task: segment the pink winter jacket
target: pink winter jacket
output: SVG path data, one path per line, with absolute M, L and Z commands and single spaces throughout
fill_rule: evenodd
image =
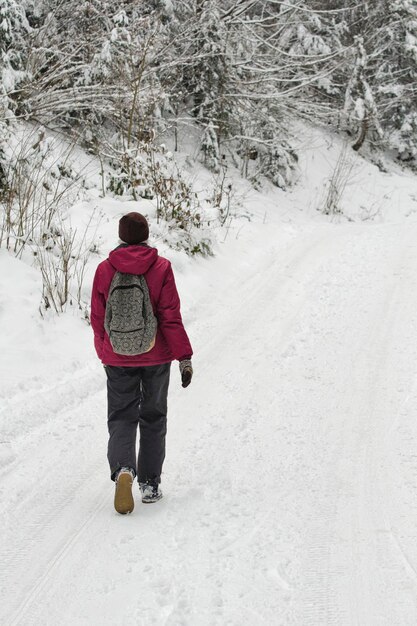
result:
M 91 303 L 91 323 L 94 333 L 94 342 L 97 355 L 105 365 L 122 366 L 148 366 L 155 365 L 191 358 L 193 353 L 189 339 L 183 326 L 180 310 L 180 302 L 170 261 L 158 255 L 157 249 L 143 244 L 118 247 L 112 251 L 107 259 L 98 265 L 93 284 Z M 125 273 L 144 274 L 149 290 L 151 302 L 158 322 L 155 346 L 148 352 L 140 355 L 132 356 L 119 355 L 114 352 L 104 327 L 105 309 L 111 282 L 116 270 Z

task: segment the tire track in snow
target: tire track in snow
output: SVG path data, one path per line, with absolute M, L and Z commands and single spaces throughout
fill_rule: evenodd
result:
M 63 406 L 65 410 L 77 407 L 81 401 L 86 400 L 92 393 L 96 393 L 103 386 L 102 377 L 98 374 L 99 369 L 95 363 L 89 362 L 84 368 L 75 370 L 50 384 L 37 387 L 30 386 L 12 397 L 2 399 L 2 409 L 0 415 L 2 423 L 2 438 L 13 441 L 27 434 L 29 429 L 35 431 L 53 416 L 62 412 Z
M 375 595 L 375 584 L 368 583 L 377 577 L 373 568 L 378 565 L 377 575 L 380 581 L 379 602 L 382 607 L 395 584 L 399 589 L 404 585 L 404 572 L 409 579 L 410 571 L 409 567 L 404 570 L 404 560 L 405 554 L 400 552 L 387 515 L 387 500 L 392 506 L 392 497 L 396 492 L 388 490 L 389 483 L 386 479 L 387 459 L 394 454 L 394 448 L 384 446 L 386 435 L 392 428 L 391 411 L 397 412 L 398 404 L 403 402 L 403 388 L 407 388 L 410 381 L 409 364 L 416 360 L 411 357 L 407 361 L 406 371 L 402 369 L 402 364 L 398 352 L 405 339 L 403 328 L 408 328 L 406 306 L 409 296 L 414 302 L 416 293 L 409 293 L 403 281 L 405 268 L 416 259 L 410 259 L 409 250 L 415 247 L 415 234 L 407 230 L 403 236 L 400 249 L 397 242 L 396 250 L 397 258 L 391 269 L 391 275 L 387 281 L 383 308 L 384 314 L 377 325 L 373 337 L 372 353 L 374 366 L 367 398 L 367 412 L 371 416 L 374 427 L 367 438 L 363 453 L 362 502 L 361 511 L 367 512 L 366 520 L 367 530 L 373 541 L 373 562 L 364 564 L 361 584 L 362 598 L 360 619 L 365 619 L 389 626 L 395 621 L 404 625 L 414 624 L 417 617 L 416 607 L 413 607 L 406 593 L 400 601 L 396 592 L 397 599 L 394 605 L 376 609 L 371 606 L 370 597 Z M 363 526 L 363 521 L 359 518 L 357 524 Z M 415 586 L 415 575 L 411 578 Z M 369 594 L 365 596 L 364 590 Z
M 265 329 L 271 325 L 271 310 L 277 325 L 273 328 L 275 347 L 282 349 L 282 342 L 286 344 L 290 329 L 297 317 L 297 312 L 306 300 L 305 285 L 320 265 L 327 263 L 326 254 L 331 250 L 336 251 L 341 234 L 331 228 L 322 225 L 306 235 L 300 236 L 301 241 L 291 242 L 287 249 L 281 250 L 265 241 L 265 248 L 262 253 L 263 262 L 250 258 L 245 267 L 245 272 L 232 273 L 232 280 L 213 302 L 211 290 L 208 294 L 208 298 L 198 303 L 199 308 L 204 311 L 208 322 L 203 321 L 199 326 L 197 342 L 202 342 L 196 351 L 196 361 L 200 359 L 206 363 L 211 362 L 206 353 L 215 351 L 216 346 L 225 353 L 229 343 L 238 343 L 251 335 L 249 329 L 259 338 L 259 346 L 265 348 Z M 247 319 L 245 316 L 248 310 L 249 316 L 254 309 L 257 314 L 257 319 Z M 218 300 L 222 301 L 222 307 L 218 308 Z M 246 304 L 247 310 L 242 309 L 242 303 Z M 210 343 L 205 342 L 210 336 Z M 235 353 L 230 357 L 234 359 Z
M 99 496 L 91 497 L 92 483 L 95 479 L 102 454 L 95 444 L 97 437 L 93 427 L 82 427 L 86 416 L 79 420 L 71 405 L 69 409 L 59 415 L 59 427 L 63 438 L 57 441 L 50 431 L 51 422 L 45 422 L 21 444 L 21 458 L 1 477 L 0 488 L 4 504 L 1 520 L 3 531 L 3 548 L 0 554 L 2 565 L 0 573 L 0 585 L 3 590 L 7 589 L 7 601 L 0 610 L 13 624 L 21 621 L 52 577 L 59 565 L 104 505 L 103 487 Z M 101 392 L 85 398 L 78 408 L 78 414 L 84 411 L 88 417 L 96 408 Z M 78 463 L 68 463 L 75 452 Z M 68 438 L 69 428 L 79 437 Z M 70 466 L 70 474 L 63 474 L 64 468 Z M 64 489 L 61 479 L 65 475 Z M 105 429 L 105 422 L 103 418 L 103 433 Z
M 357 306 L 364 306 L 362 318 L 369 321 L 369 326 L 358 327 L 359 317 L 355 321 L 357 334 L 353 335 L 349 349 L 354 356 L 352 375 L 344 379 L 344 372 L 329 373 L 328 394 L 336 395 L 337 403 L 318 398 L 318 404 L 336 420 L 338 433 L 331 420 L 329 431 L 323 433 L 322 450 L 325 460 L 323 466 L 329 473 L 322 475 L 320 486 L 322 491 L 316 505 L 321 514 L 309 528 L 308 551 L 305 560 L 306 574 L 302 586 L 304 611 L 297 616 L 299 620 L 307 620 L 309 624 L 393 624 L 392 615 L 385 621 L 381 607 L 395 612 L 400 609 L 387 605 L 385 594 L 390 594 L 390 568 L 396 567 L 392 547 L 387 544 L 385 532 L 379 531 L 382 508 L 378 482 L 373 468 L 380 464 L 379 429 L 384 426 L 384 405 L 377 400 L 384 386 L 390 391 L 385 364 L 390 356 L 390 343 L 393 327 L 397 324 L 401 294 L 396 276 L 403 261 L 404 249 L 411 240 L 411 235 L 405 236 L 401 250 L 396 242 L 389 252 L 390 258 L 394 252 L 394 267 L 388 268 L 389 278 L 382 273 L 378 279 L 383 290 L 378 292 L 380 300 L 369 300 L 373 287 L 369 281 L 369 295 L 364 291 L 364 299 Z M 338 351 L 337 326 L 330 325 L 330 342 L 332 349 Z M 375 261 L 382 252 L 377 249 L 368 249 L 367 254 L 372 253 L 367 264 L 368 272 L 373 266 L 372 257 L 376 252 Z M 386 258 L 375 265 L 383 268 Z M 329 365 L 334 363 L 334 357 L 330 352 Z M 341 420 L 336 410 L 347 416 Z M 337 415 L 331 415 L 332 404 Z M 351 330 L 347 327 L 346 333 L 349 338 Z M 359 289 L 357 281 L 352 291 Z M 391 315 L 384 314 L 390 307 Z M 385 565 L 380 559 L 384 553 Z M 326 336 L 322 330 L 318 336 Z M 363 275 L 366 282 L 370 279 Z
M 245 460 L 259 454 L 263 455 L 253 463 L 266 463 L 262 449 L 266 442 L 258 435 L 258 428 L 263 426 L 248 411 L 251 402 L 250 397 L 258 397 L 262 390 L 254 385 L 253 377 L 248 374 L 248 366 L 256 356 L 246 352 L 244 359 L 236 361 L 242 336 L 236 328 L 244 313 L 241 306 L 246 289 L 251 295 L 245 302 L 250 316 L 245 320 L 244 335 L 252 338 L 252 344 L 264 350 L 265 367 L 273 369 L 277 355 L 285 351 L 292 337 L 292 328 L 297 322 L 298 311 L 306 305 L 306 283 L 326 261 L 330 249 L 335 254 L 338 246 L 338 237 L 334 229 L 315 233 L 314 239 L 304 239 L 293 246 L 289 255 L 273 257 L 268 249 L 264 276 L 258 271 L 233 291 L 233 300 L 216 316 L 210 315 L 213 304 L 204 309 L 214 328 L 222 328 L 221 335 L 214 334 L 210 345 L 196 351 L 199 358 L 203 359 L 202 350 L 209 354 L 221 353 L 221 363 L 213 362 L 209 357 L 205 359 L 204 376 L 207 389 L 215 389 L 219 382 L 219 366 L 224 389 L 221 408 L 216 397 L 204 397 L 204 407 L 198 399 L 194 412 L 205 416 L 200 435 L 194 445 L 191 483 L 204 484 L 204 500 L 210 507 L 204 513 L 210 533 L 207 543 L 215 547 L 210 571 L 213 580 L 229 581 L 232 574 L 239 582 L 238 586 L 254 585 L 258 577 L 261 582 L 255 595 L 257 599 L 269 588 L 271 608 L 263 607 L 263 623 L 268 624 L 270 619 L 277 619 L 281 611 L 286 611 L 287 601 L 280 607 L 281 596 L 291 595 L 293 587 L 278 563 L 273 563 L 263 572 L 262 560 L 273 550 L 277 531 L 264 516 L 273 503 L 262 484 L 260 491 L 251 479 L 248 491 L 238 487 L 245 475 Z M 246 581 L 233 567 L 237 558 L 242 558 L 242 551 L 246 556 L 247 563 L 254 562 L 254 571 L 250 574 L 245 570 Z M 196 589 L 204 585 L 203 574 L 196 572 L 192 584 Z M 261 512 L 255 524 L 253 509 L 254 498 Z M 219 622 L 204 621 L 200 623 L 226 623 L 224 611 L 218 614 Z M 242 615 L 227 623 L 251 623 Z M 204 561 L 204 554 L 196 553 L 193 543 L 194 557 L 197 561 Z M 173 482 L 182 481 L 183 471 L 180 467 Z M 204 477 L 214 458 L 216 464 L 210 469 L 208 484 Z M 239 467 L 239 476 L 233 476 L 230 465 Z M 266 327 L 272 333 L 267 343 L 263 334 Z M 227 593 L 237 593 L 233 588 L 227 587 Z M 258 314 L 252 318 L 250 314 L 254 310 Z M 264 540 L 269 536 L 272 545 Z M 259 417 L 264 421 L 266 417 L 261 413 Z M 276 500 L 277 511 L 281 504 Z
M 56 571 L 67 557 L 69 553 L 74 547 L 76 543 L 80 541 L 87 528 L 95 519 L 100 511 L 109 503 L 103 492 L 107 490 L 102 489 L 100 495 L 96 500 L 96 504 L 90 514 L 81 523 L 76 530 L 66 537 L 58 548 L 55 548 L 55 553 L 42 567 L 43 573 L 37 578 L 36 582 L 26 594 L 23 601 L 8 621 L 8 626 L 16 626 L 19 624 L 39 624 L 38 618 L 32 614 L 34 608 L 37 609 L 39 605 L 39 599 L 43 597 L 46 589 L 55 575 Z
M 380 508 L 386 535 L 390 539 L 402 562 L 407 575 L 417 589 L 417 554 L 414 540 L 408 548 L 408 553 L 401 541 L 393 519 L 393 512 L 397 513 L 403 506 L 393 478 L 398 473 L 398 462 L 404 454 L 401 440 L 394 449 L 393 442 L 403 421 L 410 420 L 409 412 L 413 423 L 414 412 L 410 401 L 417 399 L 416 371 L 410 368 L 410 364 L 416 363 L 417 351 L 416 344 L 415 297 L 417 282 L 415 278 L 415 238 L 411 238 L 404 251 L 404 263 L 396 272 L 395 298 L 392 298 L 387 309 L 387 328 L 392 351 L 391 359 L 396 365 L 385 373 L 385 378 L 395 383 L 397 401 L 392 404 L 393 416 L 384 430 L 380 431 L 373 446 L 367 450 L 372 481 L 380 486 L 378 491 Z M 408 520 L 412 521 L 414 508 L 409 506 L 407 513 Z M 416 495 L 417 487 L 414 483 L 414 496 Z M 413 255 L 409 254 L 408 250 L 413 250 Z M 390 500 L 386 497 L 390 493 Z M 417 615 L 417 606 L 414 611 Z
M 381 499 L 382 507 L 382 511 L 384 518 L 384 525 L 389 529 L 388 533 L 394 544 L 409 576 L 417 587 L 417 553 L 416 551 L 413 558 L 407 551 L 398 535 L 398 531 L 393 520 L 392 510 L 399 511 L 401 506 L 398 495 L 395 491 L 395 487 L 393 483 L 392 476 L 394 472 L 395 463 L 393 463 L 393 452 L 391 446 L 400 423 L 400 417 L 408 418 L 407 409 L 414 415 L 414 411 L 410 402 L 413 399 L 417 404 L 417 383 L 414 383 L 405 399 L 401 404 L 390 425 L 381 436 L 380 446 L 385 453 L 385 463 L 378 463 L 379 459 L 372 458 L 374 465 L 374 473 L 383 485 L 391 485 L 391 492 L 395 501 L 395 507 L 388 508 L 388 501 L 384 498 Z M 411 521 L 414 517 L 413 512 L 414 508 L 412 505 L 407 512 Z M 416 541 L 412 541 L 414 549 L 415 550 Z M 417 488 L 414 483 L 414 492 Z M 397 455 L 401 454 L 397 450 Z

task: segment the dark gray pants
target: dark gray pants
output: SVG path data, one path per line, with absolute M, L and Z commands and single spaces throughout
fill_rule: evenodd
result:
M 108 428 L 109 432 L 108 457 L 112 481 L 120 467 L 130 467 L 137 475 L 139 482 L 151 481 L 159 483 L 165 455 L 165 442 L 167 427 L 167 399 L 170 371 L 170 363 L 160 365 L 141 367 L 126 367 L 106 366 L 108 399 Z M 136 439 L 138 424 L 140 432 L 139 450 L 136 463 Z

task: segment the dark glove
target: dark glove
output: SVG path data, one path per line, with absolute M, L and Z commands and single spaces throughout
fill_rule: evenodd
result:
M 193 370 L 190 358 L 179 361 L 179 366 L 181 377 L 182 383 L 182 387 L 185 388 L 190 384 L 193 374 Z

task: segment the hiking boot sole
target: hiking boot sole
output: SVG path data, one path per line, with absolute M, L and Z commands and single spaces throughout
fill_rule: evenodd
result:
M 128 473 L 122 473 L 117 479 L 114 502 L 114 507 L 117 512 L 121 514 L 126 514 L 131 513 L 134 509 L 134 501 L 132 493 L 132 488 L 133 480 L 132 476 Z

